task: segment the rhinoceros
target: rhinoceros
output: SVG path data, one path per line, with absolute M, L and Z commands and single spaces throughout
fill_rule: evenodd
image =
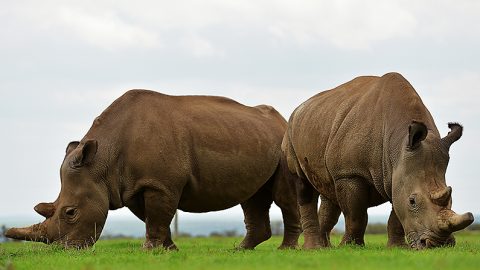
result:
M 451 210 L 451 187 L 446 185 L 445 174 L 449 160 L 449 147 L 462 136 L 462 126 L 456 123 L 449 123 L 450 132 L 445 137 L 441 138 L 431 115 L 410 83 L 399 73 L 388 73 L 381 77 L 371 76 L 358 77 L 333 89 L 319 93 L 298 106 L 290 117 L 282 148 L 286 155 L 289 169 L 300 177 L 296 185 L 301 219 L 305 240 L 303 247 L 309 249 L 331 246 L 329 234 L 342 212 L 345 218 L 345 233 L 340 244 L 355 244 L 364 245 L 364 235 L 367 223 L 367 208 L 387 202 L 393 203 L 388 222 L 388 246 L 408 246 L 418 249 L 454 244 L 453 232 L 464 228 L 473 222 L 473 215 L 469 213 L 460 215 Z M 317 214 L 317 205 L 319 195 L 321 200 L 320 207 Z
M 66 247 L 87 247 L 93 245 L 99 237 L 107 217 L 108 210 L 117 209 L 125 206 L 146 224 L 145 248 L 163 247 L 167 249 L 177 249 L 171 238 L 169 226 L 177 209 L 189 212 L 202 212 L 222 210 L 240 204 L 243 208 L 247 233 L 237 248 L 250 249 L 271 237 L 269 218 L 269 209 L 273 201 L 281 208 L 285 227 L 284 238 L 280 248 L 292 248 L 296 246 L 301 230 L 295 192 L 295 184 L 281 152 L 281 143 L 288 123 L 273 107 L 265 105 L 249 107 L 227 98 L 211 96 L 171 96 L 147 90 L 130 90 L 113 102 L 93 123 L 90 129 L 80 142 L 71 142 L 66 149 L 66 154 L 60 169 L 61 189 L 58 198 L 52 203 L 39 203 L 34 209 L 47 220 L 25 228 L 13 228 L 7 231 L 6 236 L 11 238 L 49 243 L 57 243 Z

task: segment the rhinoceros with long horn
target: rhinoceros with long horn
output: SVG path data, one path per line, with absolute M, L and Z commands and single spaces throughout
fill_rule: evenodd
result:
M 170 249 L 176 248 L 170 236 L 169 226 L 177 209 L 190 212 L 201 212 L 221 210 L 240 204 L 244 211 L 247 233 L 239 248 L 251 249 L 271 236 L 269 217 L 269 208 L 273 201 L 282 209 L 285 231 L 281 248 L 295 247 L 301 231 L 296 199 L 294 182 L 281 152 L 281 142 L 287 126 L 285 119 L 272 107 L 265 105 L 249 107 L 224 97 L 202 96 L 171 96 L 145 90 L 131 90 L 116 100 L 96 119 L 88 132 L 80 142 L 71 142 L 66 149 L 66 154 L 60 170 L 61 190 L 57 199 L 52 203 L 39 203 L 34 209 L 47 219 L 43 222 L 26 228 L 13 228 L 7 231 L 6 236 L 11 238 L 49 243 L 58 243 L 67 247 L 88 247 L 98 240 L 107 217 L 108 210 L 126 206 L 146 224 L 145 248 L 164 247 Z
M 451 188 L 446 184 L 445 175 L 449 159 L 449 147 L 462 136 L 462 125 L 449 123 L 450 133 L 442 139 L 431 115 L 410 83 L 398 73 L 389 73 L 381 77 L 367 76 L 357 78 L 333 89 L 319 93 L 303 103 L 292 113 L 282 146 L 285 153 L 290 170 L 300 176 L 297 186 L 298 200 L 305 240 L 304 249 L 330 246 L 329 234 L 342 211 L 345 217 L 345 233 L 341 242 L 364 245 L 364 235 L 367 223 L 367 208 L 389 201 L 393 206 L 388 222 L 388 245 L 393 246 L 405 246 L 405 235 L 410 247 L 418 249 L 454 244 L 453 232 L 463 229 L 474 221 L 472 213 L 460 215 L 451 210 Z M 319 195 L 322 202 L 317 214 L 317 204 Z

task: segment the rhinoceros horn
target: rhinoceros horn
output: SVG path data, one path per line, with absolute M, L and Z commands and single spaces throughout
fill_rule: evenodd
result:
M 431 193 L 430 196 L 432 202 L 440 206 L 447 206 L 449 202 L 451 197 L 452 189 L 450 186 L 447 187 Z
M 445 209 L 439 212 L 438 217 L 438 225 L 440 230 L 445 232 L 450 233 L 461 230 L 465 228 L 471 224 L 474 220 L 473 214 L 469 212 L 461 215 L 456 214 L 453 210 Z
M 15 239 L 20 240 L 32 241 L 48 243 L 48 239 L 46 235 L 46 225 L 43 223 L 39 223 L 28 227 L 22 228 L 12 228 L 8 230 L 5 234 L 6 237 Z
M 53 203 L 38 203 L 34 208 L 35 211 L 41 215 L 46 218 L 49 218 L 53 216 L 55 212 L 55 207 Z

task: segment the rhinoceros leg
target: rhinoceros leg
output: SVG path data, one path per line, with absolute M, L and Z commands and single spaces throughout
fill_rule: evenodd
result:
M 171 192 L 159 190 L 147 190 L 144 192 L 145 208 L 146 238 L 144 245 L 144 248 L 149 249 L 167 245 L 167 249 L 174 245 L 170 237 L 170 231 L 169 226 L 172 220 L 178 205 L 179 196 Z
M 167 250 L 178 250 L 177 246 L 175 244 L 172 239 L 171 235 L 171 231 L 169 227 L 168 231 L 167 236 L 164 241 L 162 245 Z
M 351 244 L 364 245 L 364 235 L 368 220 L 367 212 L 368 204 L 368 198 L 369 188 L 362 179 L 356 178 L 346 178 L 344 179 L 340 179 L 335 181 L 336 194 L 339 205 L 345 217 L 345 233 L 340 244 L 340 245 Z
M 268 240 L 271 236 L 271 232 L 269 214 L 269 210 L 273 200 L 271 192 L 264 186 L 255 194 L 249 199 L 243 203 L 241 205 L 244 212 L 245 222 L 247 232 L 245 237 L 238 247 L 240 249 L 253 249 L 262 242 Z
M 320 195 L 321 200 L 319 209 L 318 213 L 320 229 L 321 240 L 324 246 L 331 246 L 330 238 L 330 234 L 334 226 L 337 224 L 341 211 L 338 205 L 329 199 L 324 196 Z
M 291 174 L 285 164 L 285 167 L 280 166 L 273 178 L 274 182 L 273 189 L 273 196 L 275 204 L 281 208 L 284 225 L 284 234 L 282 243 L 279 248 L 280 249 L 296 248 L 298 245 L 298 239 L 301 232 L 300 215 L 298 209 L 295 188 L 296 175 Z
M 141 220 L 145 222 L 145 211 L 144 206 L 140 203 L 135 203 L 128 207 L 133 214 Z M 169 228 L 167 236 L 164 242 L 163 243 L 163 247 L 168 250 L 178 250 L 171 237 L 171 233 L 170 228 Z
M 317 190 L 303 177 L 299 177 L 296 182 L 297 200 L 299 208 L 300 214 L 300 219 L 304 235 L 304 240 L 303 249 L 313 249 L 317 248 L 326 247 L 326 243 L 321 241 L 320 227 L 318 219 L 317 208 L 319 194 Z
M 407 245 L 405 239 L 405 235 L 403 227 L 400 222 L 394 210 L 392 208 L 388 221 L 387 229 L 388 235 L 388 241 L 387 246 L 392 247 L 406 247 Z

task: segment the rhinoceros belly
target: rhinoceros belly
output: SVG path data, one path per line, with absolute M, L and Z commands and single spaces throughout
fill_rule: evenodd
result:
M 227 154 L 211 153 L 207 150 L 203 150 L 200 154 L 195 168 L 190 176 L 187 185 L 184 187 L 179 205 L 179 209 L 189 212 L 206 212 L 227 209 L 245 201 L 254 195 L 269 179 L 273 174 L 277 166 L 278 158 L 276 155 L 265 155 L 265 151 L 257 153 L 244 153 L 240 152 Z

